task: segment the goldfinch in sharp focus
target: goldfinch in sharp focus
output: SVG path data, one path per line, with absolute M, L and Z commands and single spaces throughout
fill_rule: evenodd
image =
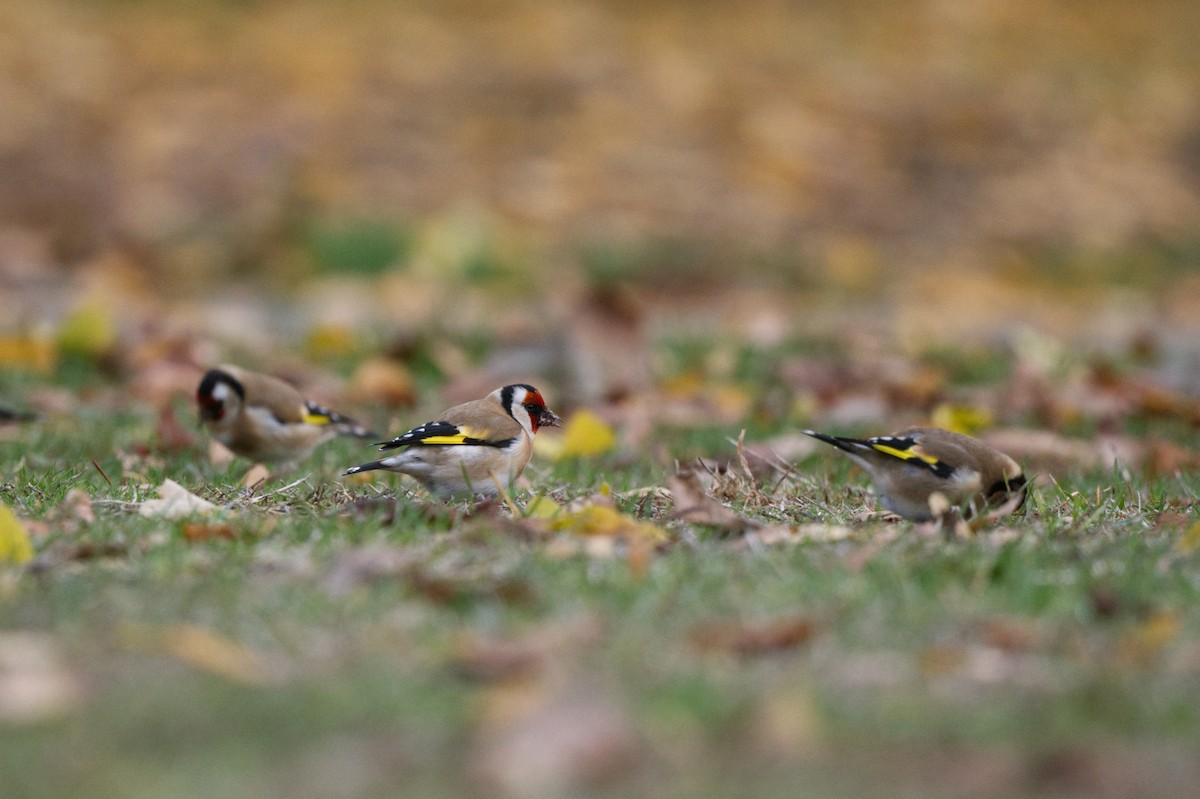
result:
M 563 420 L 547 408 L 540 391 L 528 384 L 513 384 L 494 390 L 486 398 L 454 406 L 436 418 L 380 446 L 381 450 L 401 450 L 397 454 L 347 469 L 346 475 L 381 469 L 410 475 L 436 496 L 443 498 L 474 495 L 490 496 L 499 493 L 501 485 L 507 487 L 520 476 L 531 456 L 534 436 L 541 427 L 559 426 Z
M 255 461 L 294 461 L 306 457 L 320 444 L 338 435 L 373 438 L 378 436 L 347 417 L 304 399 L 294 386 L 280 379 L 227 364 L 208 370 L 201 380 L 196 395 L 201 423 L 209 429 L 215 438 L 235 453 Z
M 938 428 L 917 427 L 893 435 L 859 439 L 830 436 L 808 430 L 801 431 L 841 450 L 869 473 L 888 510 L 909 519 L 925 521 L 940 517 L 951 508 L 960 508 L 969 516 L 984 509 L 1011 503 L 1010 513 L 1020 508 L 1026 496 L 1026 479 L 1020 466 L 1009 456 L 972 437 Z

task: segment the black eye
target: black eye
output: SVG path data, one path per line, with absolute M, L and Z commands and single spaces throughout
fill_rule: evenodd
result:
M 534 402 L 524 402 L 524 407 L 527 411 L 531 412 L 535 412 L 540 410 L 540 406 Z

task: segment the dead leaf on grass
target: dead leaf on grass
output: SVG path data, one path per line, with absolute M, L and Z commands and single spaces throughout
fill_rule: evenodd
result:
M 0 721 L 15 723 L 41 722 L 67 713 L 79 704 L 83 693 L 79 680 L 66 665 L 55 640 L 49 635 L 31 632 L 14 631 L 0 633 Z
M 674 504 L 674 517 L 690 523 L 714 527 L 733 533 L 740 533 L 756 527 L 756 523 L 739 515 L 705 492 L 701 485 L 695 470 L 685 469 L 680 471 L 669 480 L 668 485 Z
M 228 524 L 187 523 L 182 529 L 182 535 L 185 540 L 192 543 L 215 540 L 236 540 L 237 535 L 232 526 Z
M 482 580 L 474 575 L 454 576 L 434 573 L 418 566 L 409 570 L 406 576 L 408 584 L 429 601 L 439 604 L 455 604 L 490 599 L 495 599 L 509 605 L 527 605 L 532 603 L 537 595 L 532 583 L 518 578 L 503 576 Z
M 271 476 L 269 469 L 264 465 L 260 463 L 256 463 L 249 468 L 239 483 L 245 488 L 255 489 L 267 481 Z
M 517 717 L 486 725 L 480 729 L 472 764 L 476 779 L 488 789 L 512 797 L 574 795 L 585 789 L 603 786 L 629 774 L 640 762 L 644 749 L 642 740 L 631 720 L 614 698 L 581 689 L 565 689 L 552 697 L 534 697 Z
M 215 439 L 211 439 L 209 445 L 208 451 L 210 463 L 215 467 L 222 468 L 234 461 L 237 456 L 233 452 Z
M 564 512 L 550 521 L 550 527 L 553 531 L 588 537 L 602 537 L 626 539 L 643 538 L 655 543 L 664 543 L 669 537 L 664 529 L 652 523 L 643 521 L 622 513 L 609 504 L 590 503 L 575 509 Z
M 126 623 L 119 629 L 124 643 L 131 648 L 140 650 L 161 651 L 200 670 L 240 683 L 252 685 L 263 685 L 272 681 L 274 674 L 263 657 L 239 642 L 200 626 L 189 624 L 178 624 L 162 627 L 152 627 Z
M 1029 471 L 1054 474 L 1072 470 L 1110 468 L 1115 464 L 1138 465 L 1144 461 L 1146 454 L 1146 444 L 1133 439 L 1113 436 L 1103 436 L 1092 439 L 1071 439 L 1048 430 L 1008 428 L 989 431 L 980 436 L 982 440 L 1024 464 Z
M 547 653 L 525 640 L 483 640 L 472 636 L 459 638 L 453 645 L 450 660 L 455 672 L 467 679 L 483 682 L 494 682 L 504 680 L 529 678 L 544 667 Z
M 323 588 L 334 597 L 344 595 L 359 587 L 388 579 L 394 579 L 406 573 L 420 561 L 423 554 L 415 549 L 381 545 L 375 545 L 348 550 L 339 556 L 323 581 Z
M 1143 666 L 1154 662 L 1177 637 L 1181 627 L 1180 613 L 1172 611 L 1158 611 L 1151 614 L 1125 633 L 1117 642 L 1117 656 L 1118 662 L 1128 666 Z
M 552 459 L 583 458 L 597 457 L 611 451 L 616 445 L 617 438 L 613 427 L 593 412 L 583 408 L 570 416 L 565 423 L 560 436 L 550 437 L 539 436 L 534 442 L 538 453 Z
M 167 405 L 160 410 L 155 428 L 155 442 L 154 449 L 159 452 L 177 453 L 193 449 L 198 444 L 198 437 L 192 430 L 180 422 L 175 413 L 173 406 Z
M 0 503 L 0 563 L 6 562 L 21 564 L 28 562 L 33 556 L 33 547 L 25 527 L 21 521 L 6 505 Z
M 809 641 L 819 629 L 819 624 L 807 616 L 774 620 L 766 623 L 750 624 L 734 621 L 725 621 L 703 624 L 692 629 L 688 637 L 693 646 L 703 651 L 721 651 L 746 656 L 762 654 L 793 648 Z
M 206 515 L 218 510 L 218 506 L 188 491 L 171 479 L 165 479 L 158 489 L 159 499 L 144 500 L 139 507 L 139 515 L 147 517 L 159 517 L 169 519 L 176 519 L 194 515 Z

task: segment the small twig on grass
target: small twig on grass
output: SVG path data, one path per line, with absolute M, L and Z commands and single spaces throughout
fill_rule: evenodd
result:
M 110 487 L 113 487 L 113 483 L 102 468 L 94 458 L 91 459 L 91 463 L 94 467 L 101 475 L 106 482 Z

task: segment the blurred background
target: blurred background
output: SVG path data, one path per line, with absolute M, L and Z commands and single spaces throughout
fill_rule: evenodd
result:
M 56 2 L 8 0 L 0 12 L 0 363 L 47 365 L 71 349 L 106 351 L 153 333 L 195 350 L 181 359 L 203 362 L 246 348 L 309 359 L 381 352 L 408 357 L 424 331 L 452 332 L 469 356 L 472 330 L 551 350 L 563 335 L 576 342 L 567 390 L 584 401 L 636 388 L 637 375 L 604 377 L 603 362 L 624 332 L 719 326 L 758 342 L 866 331 L 904 349 L 1011 337 L 1020 329 L 1103 348 L 1143 341 L 1186 348 L 1200 325 L 1200 78 L 1200 5 L 1184 0 L 957 3 L 948 0 L 679 2 L 398 2 Z M 504 363 L 510 371 L 553 371 L 517 358 Z

